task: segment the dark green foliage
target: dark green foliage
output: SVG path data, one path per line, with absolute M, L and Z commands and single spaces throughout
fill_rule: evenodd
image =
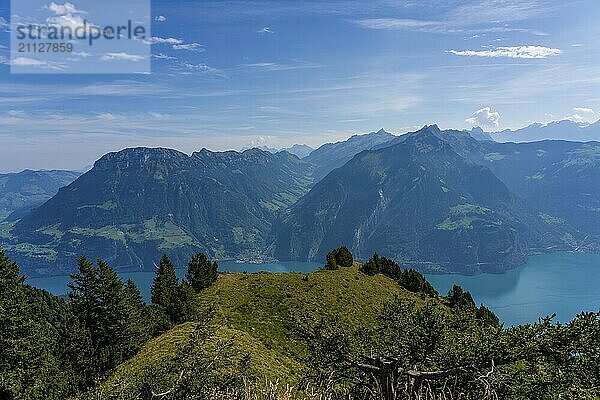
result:
M 482 304 L 476 311 L 475 313 L 476 317 L 477 318 L 481 320 L 486 324 L 491 325 L 499 325 L 500 321 L 498 317 L 489 309 Z
M 91 334 L 88 328 L 75 315 L 71 314 L 68 317 L 64 326 L 59 332 L 59 346 L 58 350 L 61 363 L 61 368 L 66 374 L 68 381 L 68 386 L 72 392 L 82 392 L 95 383 L 95 379 L 97 372 Z
M 430 299 L 421 305 L 398 298 L 388 305 L 373 328 L 354 330 L 335 317 L 320 319 L 305 316 L 299 320 L 296 332 L 305 342 L 310 354 L 308 375 L 314 383 L 334 399 L 357 398 L 390 400 L 397 399 L 446 399 L 451 398 L 474 399 L 597 399 L 600 395 L 600 313 L 583 313 L 567 325 L 553 324 L 550 317 L 537 324 L 505 329 L 496 324 L 483 324 L 474 311 L 461 308 L 448 309 L 440 306 L 439 300 Z
M 148 310 L 149 308 L 142 299 L 141 293 L 135 283 L 130 279 L 125 283 L 124 290 L 124 294 L 127 308 L 128 324 L 127 323 L 128 334 L 131 339 L 129 344 L 130 348 L 127 353 L 127 357 L 134 355 L 137 350 L 148 340 L 151 338 L 152 334 L 148 327 L 149 317 L 150 315 Z
M 399 284 L 409 291 L 416 293 L 424 293 L 433 296 L 437 296 L 438 294 L 436 290 L 433 287 L 425 278 L 421 273 L 413 269 L 403 270 L 399 282 Z
M 182 309 L 181 293 L 182 289 L 176 275 L 174 267 L 167 256 L 163 255 L 158 265 L 151 289 L 151 297 L 152 303 L 155 307 L 156 318 L 161 313 L 165 314 L 169 322 L 165 324 L 157 320 L 157 332 L 163 332 L 173 324 L 185 321 L 185 313 Z
M 481 305 L 478 309 L 469 291 L 464 291 L 462 287 L 458 285 L 453 285 L 452 289 L 448 293 L 446 297 L 449 306 L 455 309 L 459 309 L 465 312 L 473 313 L 474 317 L 482 321 L 485 325 L 498 326 L 500 322 L 497 316 L 493 312 L 483 305 Z
M 187 282 L 197 293 L 209 287 L 217 280 L 218 274 L 218 267 L 217 262 L 211 262 L 204 253 L 198 253 L 191 258 L 188 265 L 188 269 L 185 277 Z
M 41 298 L 37 296 L 31 296 L 32 292 L 23 286 L 24 277 L 20 275 L 19 267 L 13 263 L 0 250 L 0 398 L 4 400 L 21 399 L 63 399 L 62 395 L 65 391 L 65 381 L 57 360 L 53 353 L 56 347 L 55 330 L 45 318 L 52 314 L 43 315 L 39 313 L 41 307 L 29 307 L 30 301 Z
M 343 246 L 328 253 L 326 258 L 327 262 L 325 268 L 329 270 L 335 270 L 341 267 L 351 267 L 354 262 L 353 256 L 346 246 Z
M 151 298 L 152 304 L 163 308 L 168 309 L 173 301 L 173 299 L 176 295 L 177 288 L 179 284 L 178 278 L 177 278 L 174 267 L 167 255 L 163 255 L 156 270 L 151 289 Z
M 141 345 L 148 337 L 143 316 L 145 314 L 139 291 L 131 282 L 125 287 L 114 270 L 103 261 L 99 260 L 96 267 L 89 261 L 82 257 L 79 261 L 79 273 L 72 275 L 73 283 L 68 286 L 72 289 L 69 294 L 73 312 L 78 319 L 82 329 L 89 331 L 91 346 L 93 348 L 94 370 L 90 379 L 98 377 L 114 368 L 137 351 Z
M 465 292 L 461 286 L 457 285 L 453 285 L 453 288 L 449 292 L 447 296 L 448 301 L 450 306 L 454 308 L 471 309 L 476 307 L 475 303 L 469 291 Z
M 151 290 L 153 308 L 151 312 L 155 327 L 154 332 L 158 335 L 176 324 L 182 323 L 193 319 L 196 311 L 196 293 L 189 281 L 179 282 L 172 264 L 167 256 L 163 255 L 157 269 Z M 210 263 L 204 255 L 196 255 L 190 262 L 186 279 L 191 280 L 197 287 L 210 286 L 216 279 L 215 272 L 217 268 L 217 263 Z
M 361 272 L 371 276 L 378 274 L 386 276 L 395 281 L 401 286 L 407 290 L 416 293 L 422 293 L 433 296 L 437 296 L 438 294 L 430 283 L 425 278 L 421 273 L 413 269 L 404 270 L 394 261 L 384 257 L 380 257 L 376 252 L 371 259 L 360 267 Z

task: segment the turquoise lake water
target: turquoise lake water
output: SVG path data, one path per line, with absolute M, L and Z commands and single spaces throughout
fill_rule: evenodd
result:
M 534 322 L 540 317 L 557 313 L 557 321 L 566 322 L 582 311 L 600 311 L 600 255 L 576 253 L 556 253 L 531 257 L 525 265 L 504 274 L 495 275 L 487 274 L 475 276 L 449 275 L 427 275 L 428 279 L 441 294 L 446 294 L 453 284 L 458 284 L 470 291 L 478 304 L 483 303 L 497 314 L 505 325 L 511 325 Z M 243 264 L 231 262 L 223 262 L 218 264 L 221 271 L 244 272 L 250 273 L 263 271 L 278 272 L 308 272 L 316 270 L 322 264 L 315 263 L 285 262 L 266 264 Z M 66 294 L 70 280 L 67 276 L 28 279 L 27 284 L 44 289 L 56 295 Z M 127 272 L 119 274 L 123 280 L 131 279 L 135 281 L 145 298 L 149 299 L 150 287 L 154 276 L 154 272 Z M 178 275 L 183 276 L 185 270 L 177 270 Z

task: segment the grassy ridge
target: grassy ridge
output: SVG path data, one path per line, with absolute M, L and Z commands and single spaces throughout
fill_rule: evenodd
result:
M 317 317 L 333 313 L 355 327 L 372 325 L 376 315 L 382 311 L 384 305 L 396 296 L 416 298 L 414 294 L 407 292 L 391 280 L 381 275 L 371 277 L 360 273 L 357 265 L 351 268 L 345 268 L 335 271 L 320 271 L 308 274 L 296 273 L 275 274 L 271 273 L 245 274 L 229 273 L 220 275 L 216 283 L 200 295 L 201 302 L 216 307 L 215 322 L 220 326 L 216 334 L 221 340 L 233 339 L 236 358 L 249 354 L 251 358 L 250 371 L 260 379 L 295 384 L 299 381 L 302 370 L 302 346 L 288 335 L 292 315 L 305 314 Z M 186 344 L 194 324 L 188 323 L 176 327 L 150 342 L 134 357 L 119 367 L 103 386 L 106 393 L 116 393 L 125 385 L 140 385 L 148 371 L 172 358 Z

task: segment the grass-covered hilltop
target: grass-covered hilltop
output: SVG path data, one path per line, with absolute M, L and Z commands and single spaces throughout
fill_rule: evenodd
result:
M 96 264 L 82 257 L 71 283 L 68 298 L 59 298 L 25 285 L 18 266 L 0 252 L 0 399 L 421 399 L 600 399 L 600 313 L 583 313 L 564 326 L 544 317 L 537 324 L 505 328 L 489 309 L 477 305 L 469 293 L 456 286 L 447 294 L 439 295 L 418 271 L 402 269 L 396 262 L 376 254 L 365 264 L 357 263 L 344 246 L 329 253 L 323 270 L 311 273 L 255 274 L 218 273 L 218 265 L 200 253 L 191 258 L 184 280 L 178 280 L 172 262 L 165 256 L 159 261 L 153 285 L 151 305 L 144 303 L 133 281 L 123 282 L 111 267 L 100 259 Z

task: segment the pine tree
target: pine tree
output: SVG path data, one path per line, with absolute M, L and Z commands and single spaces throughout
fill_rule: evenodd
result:
M 98 376 L 111 370 L 136 351 L 140 341 L 135 336 L 137 331 L 131 324 L 131 314 L 137 306 L 129 300 L 123 284 L 115 272 L 105 261 L 99 260 L 96 267 L 85 258 L 80 258 L 79 263 L 79 273 L 72 275 L 73 282 L 70 286 L 71 290 L 69 294 L 74 314 L 89 332 L 91 343 L 94 350 L 94 364 L 96 368 L 95 374 Z M 130 296 L 135 297 L 139 295 L 139 291 L 130 289 Z
M 186 275 L 186 281 L 197 293 L 209 287 L 217 280 L 218 274 L 218 267 L 217 262 L 211 262 L 202 252 L 192 257 L 188 265 L 188 269 Z
M 82 392 L 92 385 L 96 376 L 96 368 L 94 360 L 94 351 L 90 332 L 75 315 L 71 314 L 67 319 L 65 324 L 60 333 L 60 339 L 58 352 L 61 363 L 61 369 L 66 372 L 69 380 L 67 385 L 75 392 Z
M 178 289 L 179 284 L 174 267 L 169 259 L 166 255 L 163 255 L 157 268 L 151 289 L 151 298 L 152 304 L 164 310 L 172 321 L 174 321 L 175 317 L 173 308 Z
M 347 247 L 343 246 L 329 252 L 326 258 L 327 262 L 326 269 L 332 270 L 336 270 L 340 267 L 345 267 L 347 268 L 352 266 L 354 261 L 353 257 L 351 253 Z
M 60 398 L 64 383 L 64 375 L 59 369 L 57 361 L 52 353 L 55 348 L 56 340 L 55 333 L 49 323 L 34 311 L 29 305 L 30 299 L 23 285 L 24 277 L 20 275 L 19 267 L 11 261 L 0 250 L 0 399 L 56 399 Z
M 128 317 L 129 343 L 129 347 L 125 355 L 127 357 L 133 356 L 146 341 L 150 339 L 151 335 L 148 329 L 148 314 L 147 307 L 142 298 L 140 291 L 133 281 L 129 278 L 124 287 L 124 293 L 128 311 L 127 313 Z

